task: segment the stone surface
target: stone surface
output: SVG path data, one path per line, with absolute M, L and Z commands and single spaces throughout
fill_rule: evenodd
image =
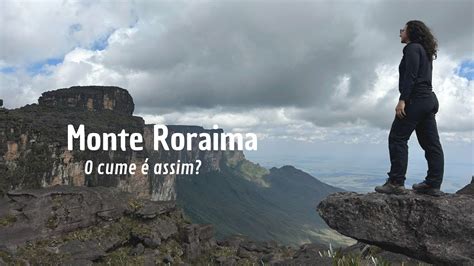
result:
M 0 262 L 7 264 L 15 264 L 20 263 L 38 265 L 62 264 L 73 265 L 92 265 L 97 263 L 115 265 L 158 265 L 168 262 L 178 265 L 249 265 L 263 262 L 268 265 L 332 265 L 333 257 L 321 256 L 319 252 L 327 251 L 327 247 L 320 244 L 306 244 L 297 249 L 281 245 L 275 241 L 257 241 L 243 235 L 232 235 L 218 241 L 214 240 L 214 226 L 210 224 L 192 224 L 185 217 L 181 209 L 175 205 L 175 201 L 153 201 L 137 198 L 130 193 L 123 192 L 116 188 L 98 187 L 53 186 L 47 188 L 9 191 L 6 198 L 0 198 Z
M 122 192 L 116 188 L 93 187 L 54 186 L 38 190 L 33 189 L 12 191 L 7 193 L 8 201 L 2 204 L 0 213 L 7 217 L 14 217 L 14 224 L 1 228 L 0 233 L 0 244 L 12 249 L 29 241 L 42 239 L 67 233 L 94 225 L 104 221 L 115 221 L 123 217 L 125 213 L 136 214 L 130 203 L 132 199 L 131 194 Z M 176 206 L 167 202 L 157 202 L 153 205 L 163 204 L 166 211 L 162 210 L 163 213 L 172 211 Z
M 98 187 L 53 186 L 47 188 L 9 191 L 6 198 L 0 198 L 0 263 L 10 265 L 20 264 L 33 265 L 91 265 L 95 264 L 122 265 L 159 265 L 169 262 L 175 265 L 253 265 L 264 263 L 268 265 L 333 265 L 334 258 L 320 254 L 328 252 L 328 246 L 314 243 L 305 244 L 298 248 L 281 245 L 274 240 L 256 241 L 247 236 L 231 235 L 219 241 L 214 240 L 214 226 L 210 224 L 193 224 L 188 221 L 183 212 L 173 201 L 153 201 L 137 198 L 130 193 L 122 192 L 118 188 Z M 363 253 L 357 246 L 344 250 L 344 254 L 352 254 L 359 255 Z M 366 256 L 361 259 L 361 263 L 370 263 L 371 259 Z
M 43 106 L 77 108 L 89 111 L 99 112 L 101 111 L 108 110 L 128 115 L 132 115 L 134 108 L 134 104 L 133 99 L 127 90 L 119 87 L 111 86 L 73 86 L 73 87 L 44 92 L 38 100 L 39 105 Z
M 37 188 L 58 185 L 118 187 L 120 190 L 130 192 L 140 197 L 159 201 L 177 199 L 176 174 L 155 174 L 150 170 L 146 175 L 137 170 L 135 174 L 116 175 L 112 174 L 98 174 L 96 170 L 89 174 L 85 174 L 84 167 L 86 160 L 93 160 L 95 167 L 99 163 L 134 163 L 138 169 L 147 162 L 152 167 L 155 163 L 169 162 L 194 163 L 199 159 L 202 163 L 199 173 L 206 173 L 219 170 L 228 160 L 237 163 L 245 159 L 242 151 L 200 151 L 198 147 L 199 139 L 193 138 L 192 151 L 154 150 L 153 141 L 153 125 L 146 125 L 142 117 L 133 116 L 134 102 L 127 90 L 112 86 L 74 86 L 69 88 L 65 88 L 46 92 L 38 99 L 38 103 L 11 110 L 0 108 L 0 177 L 0 197 L 7 191 L 15 189 Z M 119 133 L 122 129 L 129 133 L 141 133 L 144 139 L 144 151 L 132 151 L 128 142 L 126 151 L 119 150 L 113 151 L 80 151 L 77 144 L 72 152 L 67 149 L 67 127 L 70 123 L 76 127 L 84 123 L 86 133 Z M 171 143 L 171 134 L 175 132 L 186 133 L 221 133 L 224 129 L 206 129 L 200 126 L 186 125 L 167 125 L 169 130 L 167 142 Z
M 456 192 L 456 194 L 465 194 L 474 195 L 474 177 L 473 175 L 471 183 L 467 185 L 461 189 Z
M 332 194 L 320 203 L 317 208 L 318 212 L 330 227 L 345 235 L 356 239 L 362 242 L 375 245 L 392 252 L 400 253 L 430 263 L 445 265 L 474 265 L 474 196 L 467 194 L 447 194 L 441 197 L 435 197 L 417 194 L 411 191 L 406 195 L 391 195 L 376 193 L 359 194 L 352 192 L 341 192 Z
M 11 263 L 27 261 L 33 264 L 66 263 L 79 264 L 88 264 L 99 262 L 113 264 L 117 256 L 121 260 L 127 259 L 135 263 L 142 260 L 153 261 L 167 259 L 177 262 L 196 259 L 213 249 L 216 245 L 211 224 L 191 224 L 184 218 L 182 210 L 177 207 L 174 201 L 152 201 L 136 198 L 130 193 L 123 192 L 116 188 L 94 187 L 52 186 L 47 188 L 9 191 L 7 197 L 0 200 L 0 258 Z M 193 228 L 192 233 L 193 237 L 188 237 L 186 242 L 182 242 L 180 236 L 188 232 L 188 228 Z M 193 252 L 186 252 L 188 244 L 194 246 Z

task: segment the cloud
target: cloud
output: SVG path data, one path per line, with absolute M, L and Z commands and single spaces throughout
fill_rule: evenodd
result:
M 0 32 L 1 54 L 1 63 L 10 66 L 23 66 L 50 58 L 56 58 L 61 57 L 68 52 L 78 46 L 88 48 L 93 46 L 95 40 L 102 38 L 114 28 L 127 27 L 135 18 L 131 4 L 117 4 L 106 1 L 31 1 L 2 1 L 2 10 L 0 14 L 0 23 L 2 27 Z
M 136 113 L 144 116 L 147 122 L 165 122 L 171 124 L 218 125 L 231 131 L 239 129 L 258 132 L 264 138 L 294 138 L 308 141 L 319 140 L 352 142 L 367 141 L 376 143 L 384 140 L 394 117 L 394 110 L 398 97 L 398 64 L 401 59 L 403 46 L 400 42 L 398 31 L 412 16 L 424 20 L 433 30 L 439 41 L 438 59 L 434 61 L 433 88 L 440 102 L 438 121 L 441 134 L 450 140 L 471 142 L 473 138 L 473 86 L 469 78 L 457 75 L 460 63 L 472 59 L 473 15 L 465 12 L 472 10 L 472 3 L 459 1 L 454 3 L 373 1 L 361 2 L 289 2 L 248 1 L 146 2 L 111 5 L 102 1 L 49 6 L 57 16 L 47 16 L 45 6 L 33 11 L 9 2 L 3 19 L 9 18 L 6 29 L 1 34 L 3 43 L 8 43 L 2 50 L 1 67 L 18 67 L 14 72 L 0 72 L 1 94 L 7 107 L 16 107 L 33 102 L 43 91 L 75 85 L 115 85 L 127 88 L 135 99 Z M 45 71 L 33 76 L 26 71 L 27 65 L 63 54 L 63 62 L 43 65 Z M 36 21 L 36 31 L 29 39 L 34 41 L 34 47 L 26 38 L 28 26 L 34 23 L 26 18 Z M 12 39 L 20 44 L 15 48 Z M 22 29 L 16 33 L 12 28 Z

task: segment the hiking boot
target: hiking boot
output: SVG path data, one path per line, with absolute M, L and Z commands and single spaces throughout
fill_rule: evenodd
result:
M 441 190 L 437 187 L 434 187 L 428 184 L 424 181 L 423 182 L 415 184 L 413 184 L 412 188 L 416 193 L 420 193 L 429 195 L 434 196 L 440 196 L 444 195 L 444 193 L 440 191 Z
M 407 191 L 402 183 L 394 181 L 389 178 L 387 178 L 386 183 L 380 186 L 376 186 L 375 189 L 376 192 L 388 194 L 405 194 L 409 191 Z

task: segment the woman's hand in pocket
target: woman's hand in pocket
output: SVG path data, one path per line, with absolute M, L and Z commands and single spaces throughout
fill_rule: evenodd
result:
M 406 115 L 404 108 L 405 110 L 405 101 L 403 100 L 399 100 L 399 101 L 395 109 L 396 113 L 396 116 L 401 119 L 405 117 Z

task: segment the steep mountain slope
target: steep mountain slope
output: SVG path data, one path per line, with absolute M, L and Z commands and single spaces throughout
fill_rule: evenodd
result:
M 256 239 L 263 240 L 273 239 L 289 245 L 297 245 L 307 242 L 314 242 L 340 244 L 347 244 L 351 242 L 328 229 L 325 223 L 314 211 L 317 203 L 331 193 L 344 190 L 323 183 L 306 173 L 288 165 L 280 168 L 272 167 L 269 172 L 259 178 L 260 185 L 249 179 L 242 178 L 241 169 L 237 168 L 221 167 L 221 172 L 209 173 L 197 176 L 181 176 L 177 178 L 177 201 L 194 222 L 202 222 L 206 221 L 214 224 L 216 228 L 216 237 L 221 238 L 230 234 L 242 234 L 251 236 Z

